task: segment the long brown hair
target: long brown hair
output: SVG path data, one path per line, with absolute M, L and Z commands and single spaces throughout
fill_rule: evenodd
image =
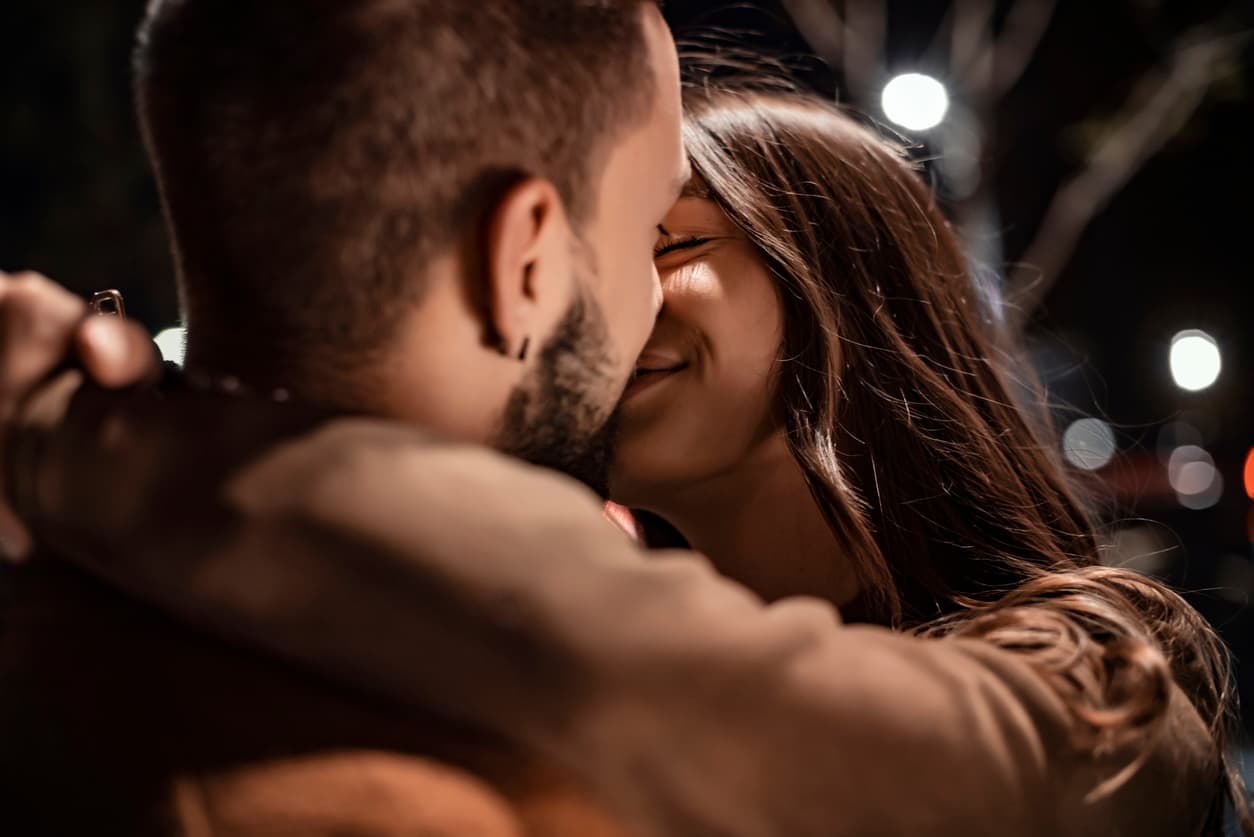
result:
M 1022 366 L 1013 362 L 991 304 L 981 297 L 959 243 L 929 189 L 898 148 L 832 105 L 795 93 L 705 88 L 688 90 L 685 138 L 697 181 L 756 247 L 776 284 L 786 324 L 775 397 L 788 442 L 818 504 L 862 583 L 864 618 L 923 635 L 979 637 L 1028 655 L 1076 716 L 1077 743 L 1095 753 L 1126 747 L 1145 754 L 1152 735 L 1165 722 L 1173 679 L 1210 725 L 1220 772 L 1208 833 L 1220 833 L 1224 802 L 1234 804 L 1247 835 L 1254 831 L 1240 782 L 1225 753 L 1232 698 L 1227 652 L 1201 616 L 1171 590 L 1134 572 L 1099 566 L 1096 526 L 1042 431 L 1046 423 L 1015 402 L 1011 387 L 1023 385 Z M 1111 789 L 1137 767 L 1136 761 L 1096 793 Z

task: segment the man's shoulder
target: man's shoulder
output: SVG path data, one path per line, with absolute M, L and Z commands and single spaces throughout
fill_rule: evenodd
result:
M 598 541 L 621 544 L 622 536 L 604 522 L 601 500 L 592 491 L 564 474 L 529 464 L 482 445 L 449 441 L 413 428 L 369 419 L 339 419 L 275 447 L 240 470 L 227 487 L 228 501 L 252 514 L 289 516 L 314 523 L 321 521 L 336 529 L 351 519 L 354 529 L 365 528 L 377 535 L 403 532 L 411 544 L 433 539 L 479 549 L 491 543 L 516 546 Z

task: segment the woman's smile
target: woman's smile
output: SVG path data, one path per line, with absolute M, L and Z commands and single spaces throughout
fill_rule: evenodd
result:
M 676 354 L 646 350 L 637 361 L 636 369 L 623 394 L 624 403 L 645 391 L 652 389 L 655 385 L 668 380 L 689 368 L 689 362 Z

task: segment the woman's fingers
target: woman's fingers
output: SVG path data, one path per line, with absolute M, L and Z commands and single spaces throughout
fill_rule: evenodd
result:
M 89 378 L 100 386 L 114 388 L 154 382 L 160 376 L 161 362 L 155 346 L 145 330 L 135 323 L 112 316 L 90 317 L 79 326 L 74 336 L 74 347 L 82 365 Z
M 9 275 L 0 273 L 0 421 L 9 421 L 20 404 L 41 381 L 70 358 L 74 334 L 87 312 L 87 306 L 81 299 L 42 276 L 32 273 Z
M 4 467 L 6 438 L 24 405 L 58 368 L 77 361 L 90 379 L 102 386 L 114 388 L 153 381 L 160 375 L 160 360 L 152 341 L 139 325 L 111 316 L 89 316 L 85 301 L 35 272 L 11 275 L 0 272 L 0 557 L 16 562 L 28 556 L 32 547 L 30 534 L 9 504 Z

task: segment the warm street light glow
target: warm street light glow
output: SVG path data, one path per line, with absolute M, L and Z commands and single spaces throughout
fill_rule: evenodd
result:
M 947 113 L 949 100 L 945 87 L 933 77 L 916 73 L 895 76 L 885 87 L 882 96 L 882 107 L 887 117 L 895 123 L 909 130 L 926 131 L 939 125 Z
M 154 339 L 163 359 L 172 362 L 181 366 L 183 362 L 185 353 L 186 332 L 184 328 L 174 327 L 161 331 Z
M 1222 366 L 1221 356 L 1217 343 L 1211 336 L 1200 330 L 1187 330 L 1178 333 L 1172 340 L 1170 355 L 1170 368 L 1172 376 L 1177 386 L 1188 391 L 1200 391 L 1212 385 L 1218 379 Z

